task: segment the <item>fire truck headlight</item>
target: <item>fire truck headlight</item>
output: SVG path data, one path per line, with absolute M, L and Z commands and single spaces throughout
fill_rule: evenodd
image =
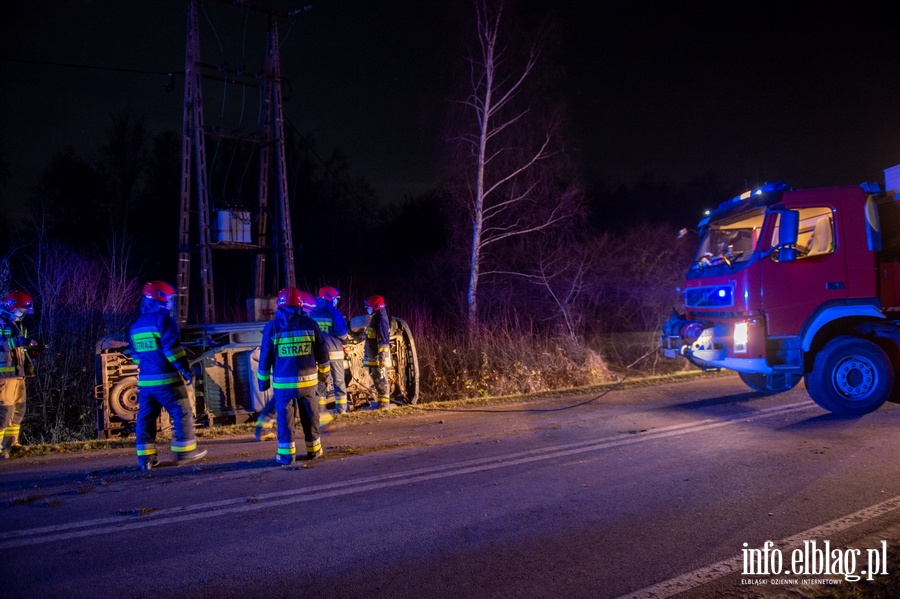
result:
M 733 347 L 734 353 L 747 353 L 748 333 L 748 323 L 743 321 L 735 323 L 733 331 Z

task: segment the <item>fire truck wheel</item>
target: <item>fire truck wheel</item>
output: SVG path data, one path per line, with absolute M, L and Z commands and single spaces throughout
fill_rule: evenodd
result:
M 745 373 L 741 372 L 739 375 L 742 381 L 749 387 L 754 390 L 764 394 L 775 394 L 791 390 L 798 384 L 802 377 L 801 375 L 785 373 L 768 374 L 754 373 Z
M 821 407 L 837 415 L 851 417 L 860 416 L 878 409 L 887 399 L 893 387 L 893 372 L 889 358 L 879 346 L 867 340 L 842 335 L 830 341 L 815 358 L 812 372 L 806 375 L 806 384 L 809 395 Z
M 109 396 L 109 404 L 114 414 L 124 421 L 135 421 L 138 408 L 138 381 L 136 377 L 128 377 L 117 382 L 110 391 Z

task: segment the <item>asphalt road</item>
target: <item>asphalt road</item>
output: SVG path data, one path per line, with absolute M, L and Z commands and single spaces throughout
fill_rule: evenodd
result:
M 325 458 L 290 468 L 273 466 L 275 444 L 246 436 L 206 441 L 211 457 L 196 465 L 164 467 L 146 474 L 136 470 L 132 449 L 14 459 L 0 464 L 0 563 L 3 597 L 176 597 L 545 598 L 783 596 L 846 589 L 855 575 L 864 589 L 890 578 L 900 527 L 900 407 L 890 404 L 862 419 L 836 419 L 815 406 L 802 388 L 769 398 L 747 390 L 736 376 L 720 376 L 662 385 L 495 404 L 459 410 L 403 410 L 383 418 L 361 416 L 336 426 L 324 436 Z

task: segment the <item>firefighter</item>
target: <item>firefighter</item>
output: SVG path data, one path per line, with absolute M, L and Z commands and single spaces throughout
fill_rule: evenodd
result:
M 344 362 L 345 358 L 343 345 L 349 341 L 349 332 L 345 318 L 337 309 L 337 304 L 340 297 L 339 289 L 329 286 L 325 286 L 319 289 L 315 308 L 310 313 L 310 317 L 317 322 L 326 339 L 331 369 L 331 377 L 319 386 L 320 407 L 323 411 L 332 396 L 335 406 L 335 414 L 344 414 L 348 412 L 348 400 L 346 387 Z
M 13 448 L 19 447 L 19 435 L 26 408 L 26 395 L 25 378 L 33 376 L 32 364 L 26 348 L 36 346 L 36 342 L 27 339 L 20 323 L 25 314 L 33 314 L 33 301 L 30 295 L 24 291 L 14 290 L 5 297 L 0 305 L 0 431 L 3 435 L 0 450 L 0 459 L 8 459 Z
M 266 402 L 266 403 L 258 415 L 255 431 L 255 437 L 257 441 L 277 439 L 276 401 L 274 396 Z M 328 376 L 323 375 L 317 384 L 317 392 L 319 396 L 319 424 L 320 432 L 325 432 L 327 426 L 333 421 L 334 416 L 326 411 L 324 407 L 327 401 L 324 397 Z M 311 315 L 310 305 L 306 304 L 300 308 L 307 316 Z M 340 361 L 340 368 L 343 373 L 343 351 L 341 348 Z M 288 420 L 294 422 L 293 417 Z M 308 295 L 312 296 L 304 292 L 299 292 Z
M 364 300 L 364 305 L 367 311 L 372 317 L 365 330 L 364 353 L 363 365 L 367 367 L 374 383 L 377 399 L 376 409 L 389 409 L 396 406 L 390 402 L 389 385 L 387 377 L 387 368 L 391 367 L 389 321 L 384 298 L 379 295 L 372 295 Z
M 258 384 L 260 391 L 264 392 L 272 387 L 274 391 L 278 446 L 275 462 L 281 465 L 294 464 L 296 452 L 293 433 L 292 406 L 298 410 L 306 444 L 307 459 L 315 459 L 323 454 L 320 434 L 317 390 L 319 382 L 329 375 L 330 369 L 325 339 L 318 325 L 307 315 L 315 306 L 315 296 L 292 287 L 286 287 L 279 292 L 277 299 L 277 311 L 274 319 L 265 326 L 260 349 Z
M 205 456 L 208 452 L 197 448 L 192 409 L 187 388 L 192 381 L 188 362 L 180 340 L 180 333 L 177 325 L 170 315 L 175 299 L 175 288 L 162 281 L 152 281 L 145 284 L 142 291 L 141 314 L 129 329 L 130 351 L 132 358 L 139 367 L 138 380 L 138 411 L 135 424 L 136 448 L 139 465 L 142 470 L 151 470 L 159 464 L 156 445 L 157 423 L 163 407 L 171 417 L 174 428 L 170 448 L 179 463 L 195 461 Z

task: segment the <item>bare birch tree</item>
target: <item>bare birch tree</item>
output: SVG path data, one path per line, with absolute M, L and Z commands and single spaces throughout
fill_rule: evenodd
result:
M 547 189 L 547 179 L 553 176 L 544 164 L 555 154 L 555 133 L 558 129 L 556 115 L 537 114 L 533 106 L 541 104 L 527 92 L 535 92 L 547 29 L 539 30 L 522 56 L 517 55 L 509 20 L 507 0 L 473 0 L 476 30 L 474 49 L 469 61 L 469 96 L 462 102 L 468 118 L 461 139 L 466 147 L 465 200 L 471 222 L 467 315 L 470 331 L 477 323 L 480 278 L 489 273 L 483 269 L 487 254 L 505 240 L 546 230 L 571 215 L 571 189 L 549 197 L 536 192 Z

